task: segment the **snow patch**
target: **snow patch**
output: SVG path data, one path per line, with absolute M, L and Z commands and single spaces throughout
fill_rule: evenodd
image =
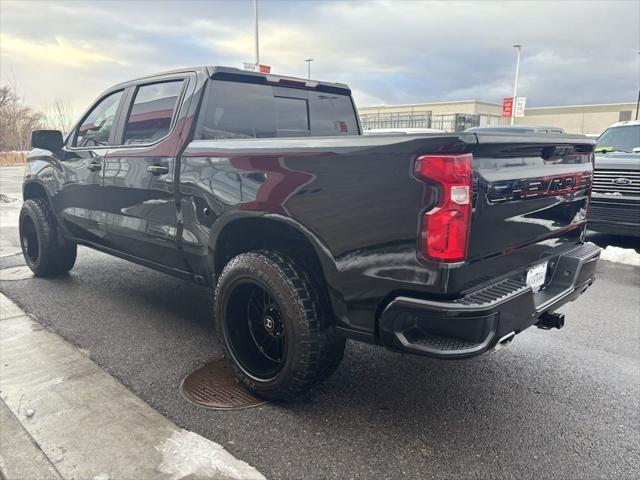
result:
M 636 252 L 632 249 L 627 249 L 619 247 L 611 246 L 607 246 L 601 253 L 600 259 L 609 261 L 619 263 L 640 267 L 640 254 Z
M 266 480 L 255 468 L 242 461 L 235 458 L 220 445 L 192 432 L 181 430 L 175 432 L 168 438 L 156 447 L 162 456 L 162 460 L 157 470 L 176 480 L 186 478 L 209 478 L 223 480 Z

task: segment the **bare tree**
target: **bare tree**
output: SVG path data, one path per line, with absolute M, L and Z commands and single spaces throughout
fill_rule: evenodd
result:
M 11 86 L 6 85 L 0 87 L 0 109 L 1 109 L 10 104 L 16 101 L 16 94 L 14 90 Z
M 44 117 L 40 112 L 36 111 L 25 105 L 13 86 L 0 86 L 0 151 L 24 151 L 28 149 L 30 144 L 30 135 L 32 130 L 42 128 Z
M 73 118 L 71 110 L 69 106 L 62 98 L 57 98 L 51 108 L 49 108 L 46 114 L 46 123 L 48 128 L 61 131 L 66 134 L 70 131 L 73 125 Z

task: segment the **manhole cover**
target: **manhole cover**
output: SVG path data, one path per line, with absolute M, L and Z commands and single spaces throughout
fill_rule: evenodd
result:
M 19 266 L 6 268 L 0 270 L 0 281 L 23 280 L 33 278 L 33 273 L 28 267 L 23 265 L 24 266 Z
M 235 380 L 231 369 L 225 361 L 221 359 L 207 364 L 191 373 L 184 379 L 181 385 L 181 393 L 188 400 L 194 403 L 211 409 L 222 410 L 235 410 L 253 407 L 265 404 L 266 402 L 253 396 Z

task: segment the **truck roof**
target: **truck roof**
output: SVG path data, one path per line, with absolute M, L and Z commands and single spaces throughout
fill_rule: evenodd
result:
M 623 121 L 617 122 L 609 126 L 608 128 L 615 128 L 625 126 L 631 126 L 640 125 L 640 120 L 631 120 L 627 121 Z
M 120 83 L 113 87 L 119 87 L 130 83 L 161 76 L 191 72 L 206 74 L 211 78 L 215 78 L 223 80 L 237 81 L 249 83 L 266 83 L 299 88 L 305 88 L 331 92 L 347 95 L 352 94 L 349 86 L 343 83 L 333 82 L 328 82 L 274 74 L 265 74 L 258 72 L 250 71 L 232 67 L 220 66 L 195 66 L 165 71 L 143 76 Z

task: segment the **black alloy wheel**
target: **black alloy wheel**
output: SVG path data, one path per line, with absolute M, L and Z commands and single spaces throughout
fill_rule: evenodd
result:
M 259 380 L 268 380 L 273 378 L 282 368 L 286 359 L 286 335 L 281 310 L 267 288 L 254 280 L 244 280 L 237 283 L 228 299 L 225 318 L 225 328 L 228 333 L 229 346 L 235 358 L 247 374 Z
M 39 246 L 38 236 L 36 230 L 33 220 L 29 216 L 25 216 L 23 220 L 20 233 L 22 246 L 24 255 L 28 261 L 34 264 L 38 262 L 40 249 Z
M 258 250 L 242 253 L 229 260 L 218 278 L 215 293 L 215 317 L 218 337 L 237 380 L 254 394 L 268 400 L 280 401 L 292 399 L 328 377 L 338 368 L 344 352 L 345 339 L 337 334 L 333 325 L 333 314 L 318 284 L 311 281 L 307 271 L 292 258 L 275 251 Z
M 77 252 L 77 244 L 65 240 L 62 236 L 55 218 L 46 200 L 41 198 L 26 199 L 21 209 L 19 219 L 19 237 L 26 264 L 33 272 L 36 277 L 52 277 L 66 274 L 75 264 Z

